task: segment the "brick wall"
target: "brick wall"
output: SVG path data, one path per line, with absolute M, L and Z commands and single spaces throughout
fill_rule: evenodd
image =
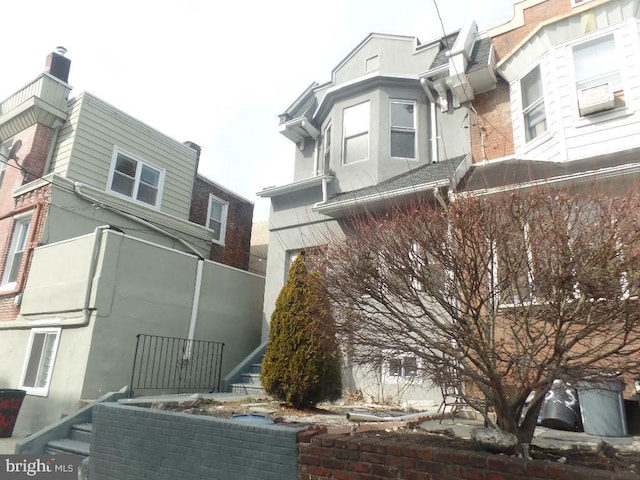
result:
M 224 245 L 212 243 L 210 254 L 210 259 L 236 268 L 247 270 L 249 265 L 251 232 L 253 215 L 253 204 L 223 189 L 201 176 L 197 176 L 194 183 L 189 221 L 202 225 L 207 225 L 208 202 L 210 193 L 228 203 L 227 220 Z
M 276 480 L 296 478 L 298 429 L 268 425 L 252 425 L 206 416 L 163 411 L 109 404 L 97 404 L 93 414 L 93 430 L 90 461 L 90 479 L 95 480 L 115 480 L 152 478 L 158 480 L 197 480 L 208 479 L 241 480 Z
M 524 10 L 524 25 L 499 35 L 492 37 L 492 40 L 498 60 L 502 59 L 506 55 L 543 21 L 547 20 L 567 12 L 571 12 L 571 0 L 547 0 Z
M 332 435 L 319 435 L 311 438 L 310 443 L 299 445 L 298 480 L 340 479 L 345 480 L 378 480 L 393 479 L 416 480 L 603 480 L 629 480 L 638 478 L 635 474 L 610 472 L 556 463 L 551 463 L 480 452 L 474 452 L 399 443 L 379 439 Z
M 14 208 L 0 215 L 0 279 L 3 274 L 6 263 L 14 228 L 16 215 L 31 215 L 31 225 L 25 252 L 22 258 L 21 266 L 15 289 L 0 292 L 0 322 L 16 320 L 19 310 L 19 304 L 16 300 L 17 295 L 21 294 L 28 274 L 33 251 L 41 242 L 47 218 L 51 193 L 51 187 L 47 185 L 38 189 L 33 190 L 15 199 Z
M 514 153 L 513 132 L 510 105 L 510 98 L 509 85 L 503 79 L 499 79 L 496 88 L 488 92 L 476 96 L 473 103 L 475 111 L 471 110 L 471 144 L 473 161 L 478 162 L 503 157 Z

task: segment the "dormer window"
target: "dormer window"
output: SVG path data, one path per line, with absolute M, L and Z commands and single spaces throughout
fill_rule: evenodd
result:
M 547 127 L 542 82 L 539 64 L 521 79 L 522 107 L 526 139 L 527 142 L 534 139 L 546 131 Z
M 620 72 L 616 58 L 616 48 L 613 34 L 608 34 L 582 43 L 573 47 L 573 58 L 575 82 L 580 116 L 584 116 L 616 108 L 620 108 L 626 105 Z
M 415 127 L 416 123 L 415 119 L 416 105 L 414 101 L 398 100 L 391 100 L 390 105 L 390 153 L 391 157 L 416 159 L 416 129 Z
M 370 113 L 370 101 L 366 102 L 350 107 L 344 109 L 343 114 L 343 157 L 342 162 L 345 165 L 367 160 L 369 155 L 369 135 Z

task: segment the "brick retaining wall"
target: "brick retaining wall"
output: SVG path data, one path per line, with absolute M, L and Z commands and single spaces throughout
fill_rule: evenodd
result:
M 379 439 L 333 435 L 319 435 L 311 438 L 309 443 L 299 445 L 298 480 L 382 480 L 391 479 L 416 480 L 630 480 L 638 478 L 636 474 L 624 473 L 615 473 L 569 465 L 497 455 L 487 453 L 428 447 Z
M 298 428 L 242 423 L 213 417 L 102 403 L 95 406 L 93 417 L 93 430 L 90 459 L 90 479 L 95 480 L 131 480 L 152 478 L 156 480 L 292 480 L 296 478 Z

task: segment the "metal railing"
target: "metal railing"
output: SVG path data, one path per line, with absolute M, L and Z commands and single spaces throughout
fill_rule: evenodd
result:
M 187 391 L 201 391 L 206 390 L 210 392 L 219 391 L 221 378 L 222 359 L 224 343 L 180 338 L 138 334 L 137 338 L 129 394 L 132 398 L 135 390 L 162 390 L 168 393 L 183 393 Z

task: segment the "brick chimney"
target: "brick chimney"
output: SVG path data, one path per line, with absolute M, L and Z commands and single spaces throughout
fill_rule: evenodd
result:
M 63 55 L 68 51 L 63 47 L 57 47 L 55 51 L 49 54 L 46 61 L 46 72 L 66 83 L 68 82 L 71 61 Z
M 191 141 L 186 141 L 182 143 L 196 152 L 196 175 L 197 177 L 197 172 L 198 170 L 201 152 L 201 147 L 197 144 Z

